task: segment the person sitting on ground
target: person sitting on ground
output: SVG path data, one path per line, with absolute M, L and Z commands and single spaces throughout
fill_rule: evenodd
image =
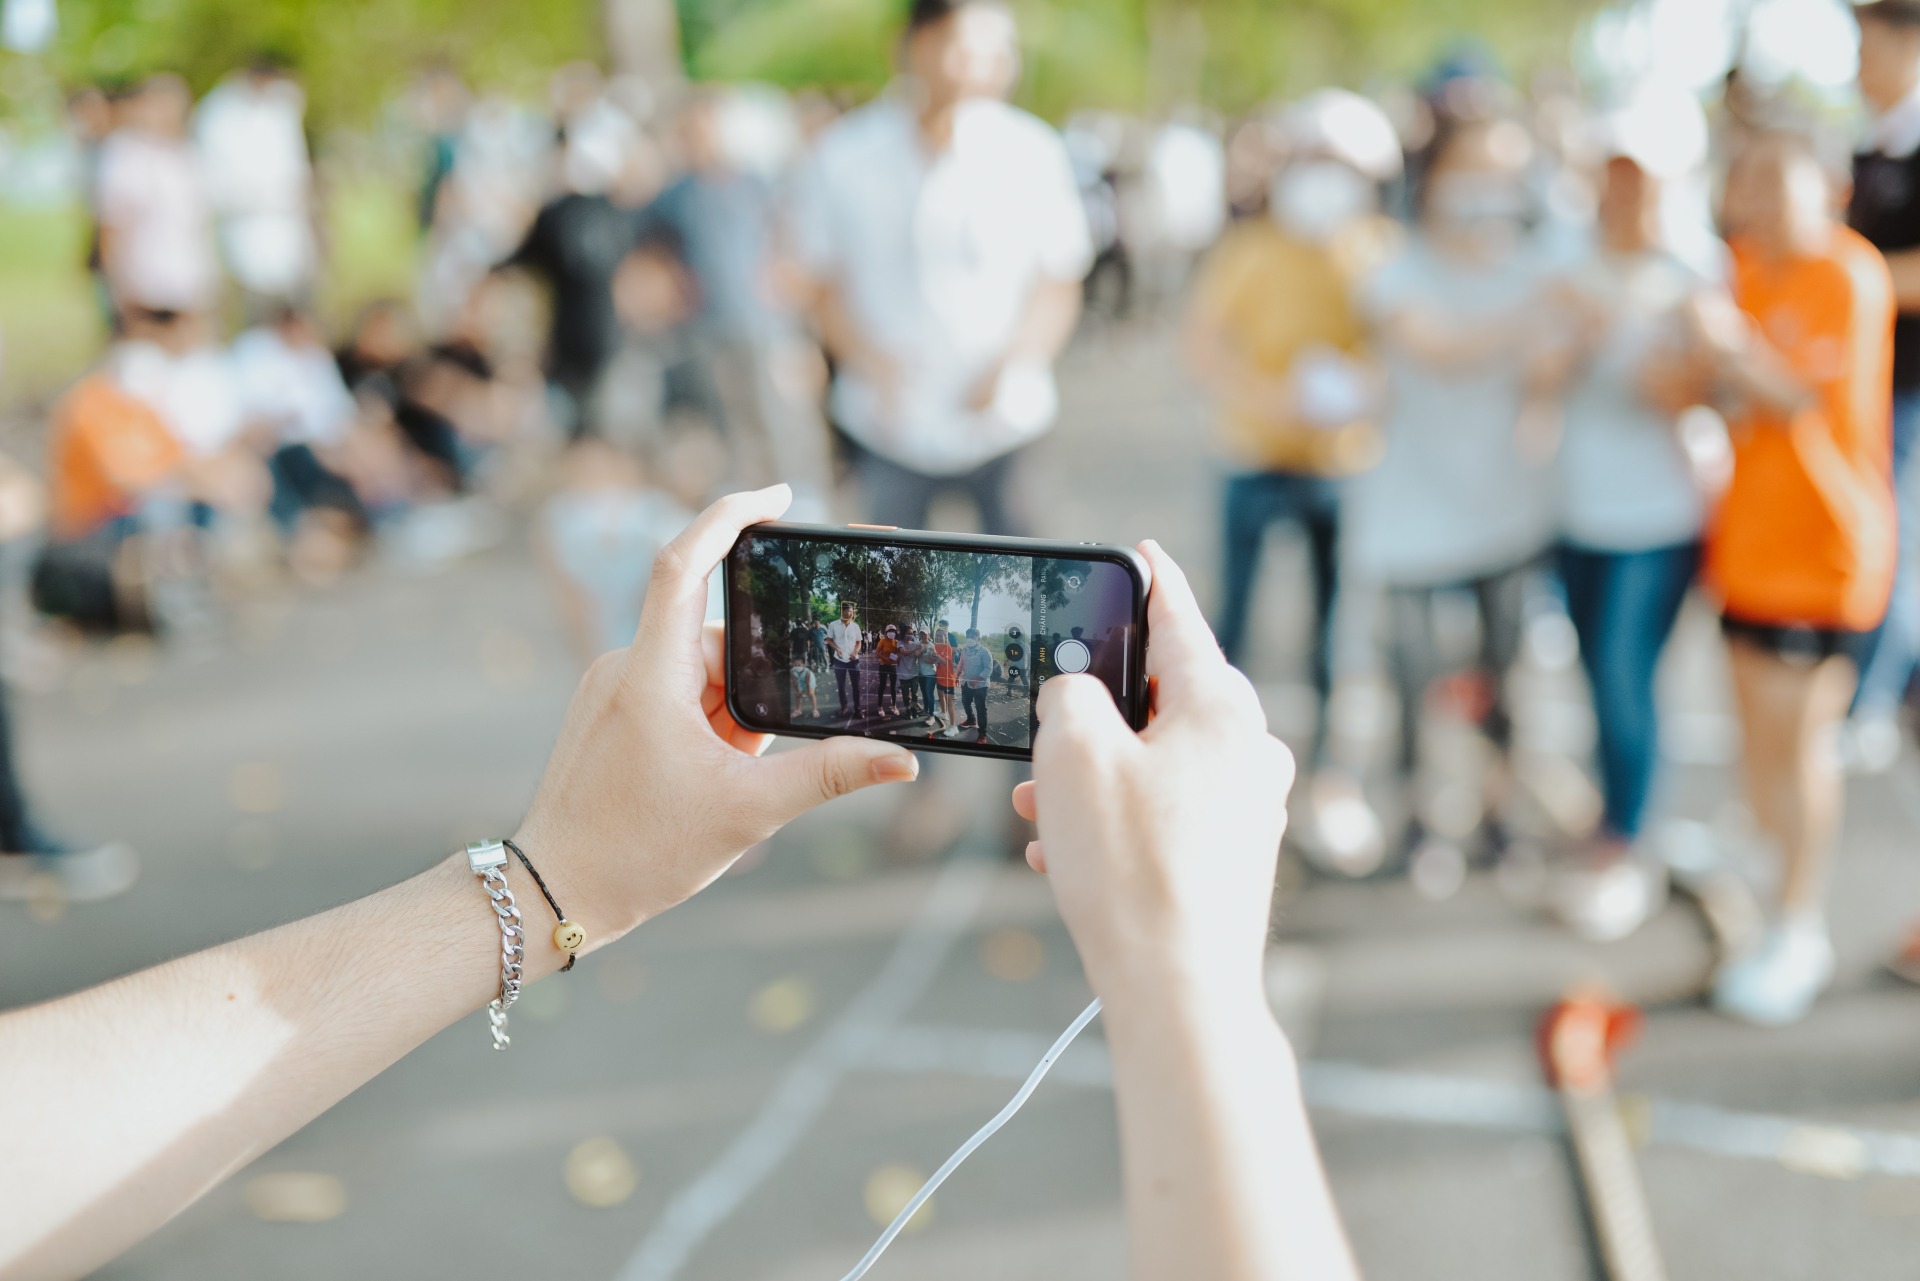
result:
M 407 487 L 402 456 L 383 422 L 361 423 L 354 397 L 312 318 L 295 307 L 284 307 L 271 324 L 254 327 L 237 336 L 230 350 L 246 419 L 261 436 L 274 488 L 269 512 L 288 543 L 288 559 L 296 573 L 312 582 L 330 579 L 354 562 L 377 511 L 393 511 L 403 503 Z
M 803 702 L 811 706 L 810 715 L 817 720 L 822 716 L 818 695 L 817 677 L 814 671 L 808 666 L 802 653 L 795 653 L 790 664 L 790 672 L 792 683 L 791 719 L 798 720 L 802 714 Z
M 170 419 L 200 400 L 196 369 L 177 381 L 175 357 L 198 348 L 190 318 L 135 309 L 127 312 L 125 338 L 55 406 L 48 437 L 49 535 L 33 573 L 35 607 L 84 630 L 110 633 L 152 630 L 156 625 L 153 590 L 158 580 L 181 577 L 199 563 L 184 528 L 191 510 L 250 510 L 265 494 L 258 459 L 226 446 L 195 451 Z
M 1293 1052 L 1267 1001 L 1262 975 L 1291 758 L 1270 734 L 1253 688 L 1225 663 L 1177 565 L 1148 543 L 1155 722 L 1136 735 L 1096 679 L 1057 677 L 1042 690 L 1033 779 L 1014 790 L 1014 810 L 1039 826 L 1027 860 L 1045 874 L 1104 1014 L 1114 1073 L 1132 1275 L 1139 1281 L 1355 1280 L 1357 1269 L 1315 1149 Z M 500 923 L 459 853 L 391 888 L 322 914 L 0 1017 L 0 1126 L 11 1155 L 0 1167 L 0 1273 L 65 1277 L 92 1273 L 443 1028 L 486 1007 L 500 989 Z M 762 757 L 771 740 L 735 725 L 726 710 L 720 629 L 702 626 L 710 576 L 746 526 L 780 517 L 790 497 L 784 486 L 715 503 L 658 558 L 641 625 L 631 647 L 602 656 L 583 679 L 531 808 L 514 835 L 584 934 L 576 950 L 586 957 L 698 892 L 789 821 L 850 790 L 913 779 L 917 760 L 900 744 L 847 735 Z M 530 918 L 523 982 L 548 982 L 566 960 L 532 881 L 511 861 L 500 872 Z

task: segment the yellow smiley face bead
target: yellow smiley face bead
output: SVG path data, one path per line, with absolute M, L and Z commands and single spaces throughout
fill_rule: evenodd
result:
M 584 944 L 586 937 L 585 931 L 579 925 L 563 919 L 554 929 L 552 937 L 556 947 L 570 955 L 576 952 Z

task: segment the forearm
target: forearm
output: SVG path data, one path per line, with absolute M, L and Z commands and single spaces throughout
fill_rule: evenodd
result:
M 1792 414 L 1808 406 L 1815 400 L 1815 392 L 1770 348 L 1756 340 L 1740 350 L 1721 353 L 1714 362 L 1716 379 L 1723 394 L 1737 401 L 1757 401 L 1779 413 Z
M 1223 1281 L 1340 1281 L 1358 1276 L 1321 1167 L 1299 1090 L 1297 1066 L 1284 1036 L 1257 991 L 1229 1000 L 1213 999 L 1197 989 L 1157 984 L 1148 994 L 1109 1001 L 1105 1016 L 1115 1067 L 1126 1201 L 1135 1281 L 1167 1281 L 1198 1276 Z
M 852 316 L 838 285 L 830 281 L 818 284 L 813 290 L 810 311 L 816 333 L 823 347 L 837 362 L 859 368 L 866 368 L 883 359 L 877 348 L 862 331 Z
M 1080 281 L 1042 278 L 1033 289 L 1007 352 L 1007 361 L 1026 360 L 1050 363 L 1064 350 L 1077 327 L 1082 307 L 1082 290 Z
M 18 1158 L 0 1163 L 0 1276 L 57 1277 L 84 1274 L 121 1251 L 438 1031 L 484 1005 L 497 993 L 500 932 L 487 900 L 458 857 L 383 892 L 326 913 L 153 968 L 98 988 L 0 1017 L 0 1131 Z M 545 947 L 528 947 L 529 978 L 553 968 Z M 540 918 L 522 902 L 537 941 Z M 484 1029 L 475 1027 L 475 1053 L 484 1045 Z
M 1902 314 L 1920 313 L 1920 249 L 1910 249 L 1886 254 L 1885 258 L 1893 280 L 1895 304 Z

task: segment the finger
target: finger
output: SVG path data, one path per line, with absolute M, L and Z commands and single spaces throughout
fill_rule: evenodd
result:
M 725 680 L 725 627 L 723 622 L 717 620 L 704 623 L 701 638 L 708 687 L 724 690 Z
M 1026 861 L 1033 870 L 1042 874 L 1046 874 L 1048 870 L 1043 843 L 1037 840 L 1028 843 L 1025 849 Z
M 1012 807 L 1019 816 L 1028 821 L 1038 821 L 1037 789 L 1032 781 L 1023 781 L 1014 788 L 1012 794 Z
M 748 526 L 780 517 L 791 503 L 791 489 L 782 483 L 766 489 L 727 495 L 708 507 L 661 551 L 655 559 L 635 644 L 650 640 L 667 646 L 700 644 L 707 606 L 709 577 Z M 671 648 L 660 653 L 661 666 L 668 666 L 672 653 Z
M 826 801 L 877 784 L 909 781 L 918 776 L 918 761 L 905 747 L 851 736 L 828 739 L 767 758 L 754 767 L 749 776 L 758 793 L 757 803 L 775 826 L 783 825 Z
M 1138 549 L 1147 560 L 1153 575 L 1147 610 L 1149 640 L 1148 663 L 1150 677 L 1174 676 L 1176 682 L 1188 674 L 1210 673 L 1226 666 L 1221 650 L 1198 605 L 1186 576 L 1175 561 L 1153 540 L 1141 543 Z
M 1052 676 L 1043 686 L 1034 708 L 1039 722 L 1035 737 L 1036 778 L 1046 760 L 1062 750 L 1089 753 L 1138 740 L 1119 711 L 1105 682 L 1089 675 Z

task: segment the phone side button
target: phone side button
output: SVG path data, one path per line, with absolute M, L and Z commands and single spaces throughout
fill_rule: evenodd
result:
M 849 523 L 846 527 L 850 529 L 873 531 L 896 531 L 899 527 L 895 525 L 881 524 Z

